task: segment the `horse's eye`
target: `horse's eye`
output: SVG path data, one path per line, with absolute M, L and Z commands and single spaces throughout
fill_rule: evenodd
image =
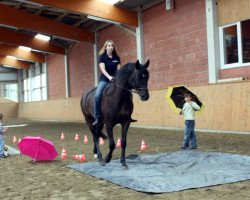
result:
M 142 74 L 142 78 L 146 78 L 146 74 Z

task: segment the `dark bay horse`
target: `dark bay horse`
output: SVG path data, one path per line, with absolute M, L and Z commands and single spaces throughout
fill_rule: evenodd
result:
M 149 61 L 144 65 L 140 64 L 138 60 L 136 63 L 128 63 L 118 70 L 115 76 L 113 81 L 111 81 L 103 91 L 101 107 L 102 113 L 102 122 L 94 127 L 92 124 L 94 120 L 94 98 L 96 87 L 82 96 L 81 103 L 81 109 L 84 115 L 87 124 L 93 136 L 94 146 L 94 154 L 98 156 L 99 162 L 101 165 L 105 165 L 105 163 L 109 163 L 112 157 L 112 154 L 115 148 L 115 144 L 113 136 L 113 127 L 117 124 L 121 124 L 122 128 L 121 139 L 122 148 L 121 153 L 121 162 L 124 169 L 128 169 L 125 158 L 125 154 L 127 133 L 129 127 L 132 120 L 131 116 L 133 111 L 133 107 L 132 96 L 131 92 L 134 91 L 140 96 L 141 101 L 145 101 L 149 99 L 149 95 L 147 85 L 149 77 L 149 73 L 147 69 Z M 98 141 L 100 137 L 107 138 L 102 132 L 104 124 L 106 124 L 106 129 L 109 141 L 109 152 L 103 161 L 102 155 L 100 150 Z

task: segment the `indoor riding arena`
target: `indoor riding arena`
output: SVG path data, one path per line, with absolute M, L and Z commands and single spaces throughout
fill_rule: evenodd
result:
M 86 200 L 101 199 L 132 199 L 136 200 L 147 199 L 195 200 L 206 199 L 223 200 L 250 199 L 250 30 L 250 2 L 246 0 L 91 0 L 58 1 L 53 0 L 1 0 L 0 5 L 0 189 L 0 199 L 5 200 L 38 199 Z M 100 84 L 102 75 L 107 78 L 107 85 L 102 94 L 101 104 L 102 118 L 95 124 L 96 98 L 83 96 Z M 109 59 L 119 58 L 115 63 L 118 71 L 110 76 L 106 62 L 101 59 L 104 54 Z M 191 133 L 188 124 L 191 120 L 194 125 Z M 113 55 L 109 56 L 109 43 L 111 43 Z M 193 106 L 187 116 L 186 105 Z

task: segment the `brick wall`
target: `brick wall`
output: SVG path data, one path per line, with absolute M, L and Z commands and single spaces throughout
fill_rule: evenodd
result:
M 99 51 L 103 46 L 104 42 L 109 39 L 110 39 L 115 42 L 118 52 L 119 55 L 121 59 L 121 64 L 123 65 L 127 63 L 128 62 L 136 62 L 137 58 L 136 47 L 136 37 L 122 30 L 121 29 L 111 25 L 99 31 L 99 42 L 98 40 L 99 46 Z
M 151 64 L 149 68 L 150 72 L 149 89 L 151 90 L 168 88 L 168 86 L 182 84 L 192 85 L 208 83 L 208 69 L 207 52 L 206 29 L 205 4 L 205 0 L 176 0 L 176 6 L 174 12 L 167 12 L 165 9 L 165 2 L 159 4 L 153 7 L 143 11 L 145 59 L 149 59 Z M 93 53 L 93 48 L 92 44 L 84 43 L 76 43 L 69 54 L 70 94 L 71 97 L 80 97 L 85 91 L 94 86 Z M 100 50 L 107 39 L 111 39 L 115 42 L 123 65 L 129 62 L 135 62 L 137 58 L 136 49 L 136 37 L 115 26 L 111 25 L 98 32 L 99 36 L 98 46 Z M 65 97 L 64 57 L 60 55 L 50 55 L 48 60 L 49 72 L 49 99 L 56 99 Z
M 93 52 L 93 44 L 92 44 L 81 42 L 77 43 L 75 43 L 75 44 L 71 50 L 69 56 L 69 68 L 70 90 L 70 96 L 73 97 L 78 97 L 82 96 L 82 94 L 91 88 L 94 87 L 94 66 L 93 61 L 94 57 Z
M 175 0 L 175 9 L 172 13 L 165 10 L 165 2 L 164 2 L 144 11 L 143 13 L 144 29 L 145 58 L 150 59 L 151 63 L 149 68 L 150 72 L 149 88 L 152 90 L 159 89 L 163 89 L 173 85 L 185 84 L 190 85 L 203 84 L 208 82 L 208 70 L 206 30 L 205 1 L 203 0 Z
M 235 78 L 240 77 L 247 77 L 248 80 L 250 80 L 250 68 L 249 66 L 247 67 L 240 67 L 228 69 L 224 69 L 219 71 L 219 79 Z
M 64 61 L 64 56 L 62 55 L 54 54 L 48 56 L 48 91 L 49 89 L 48 99 L 58 99 L 65 98 L 66 94 L 65 87 L 65 73 L 64 66 L 65 68 Z

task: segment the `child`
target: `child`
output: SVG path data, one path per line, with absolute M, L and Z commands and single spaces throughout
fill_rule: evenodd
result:
M 3 115 L 4 114 L 0 113 L 0 158 L 4 158 L 8 157 L 4 154 L 5 142 L 4 137 L 5 139 L 5 134 L 7 130 L 7 129 L 4 128 L 2 123 Z
M 188 94 L 183 95 L 185 96 L 185 100 L 186 102 L 184 103 L 182 111 L 179 113 L 184 115 L 185 122 L 185 126 L 184 139 L 183 143 L 181 147 L 183 149 L 187 149 L 189 146 L 190 141 L 191 141 L 191 145 L 190 149 L 197 149 L 196 136 L 194 130 L 195 124 L 195 120 L 194 113 L 196 110 L 200 110 L 200 106 L 192 100 L 192 95 L 188 93 Z

